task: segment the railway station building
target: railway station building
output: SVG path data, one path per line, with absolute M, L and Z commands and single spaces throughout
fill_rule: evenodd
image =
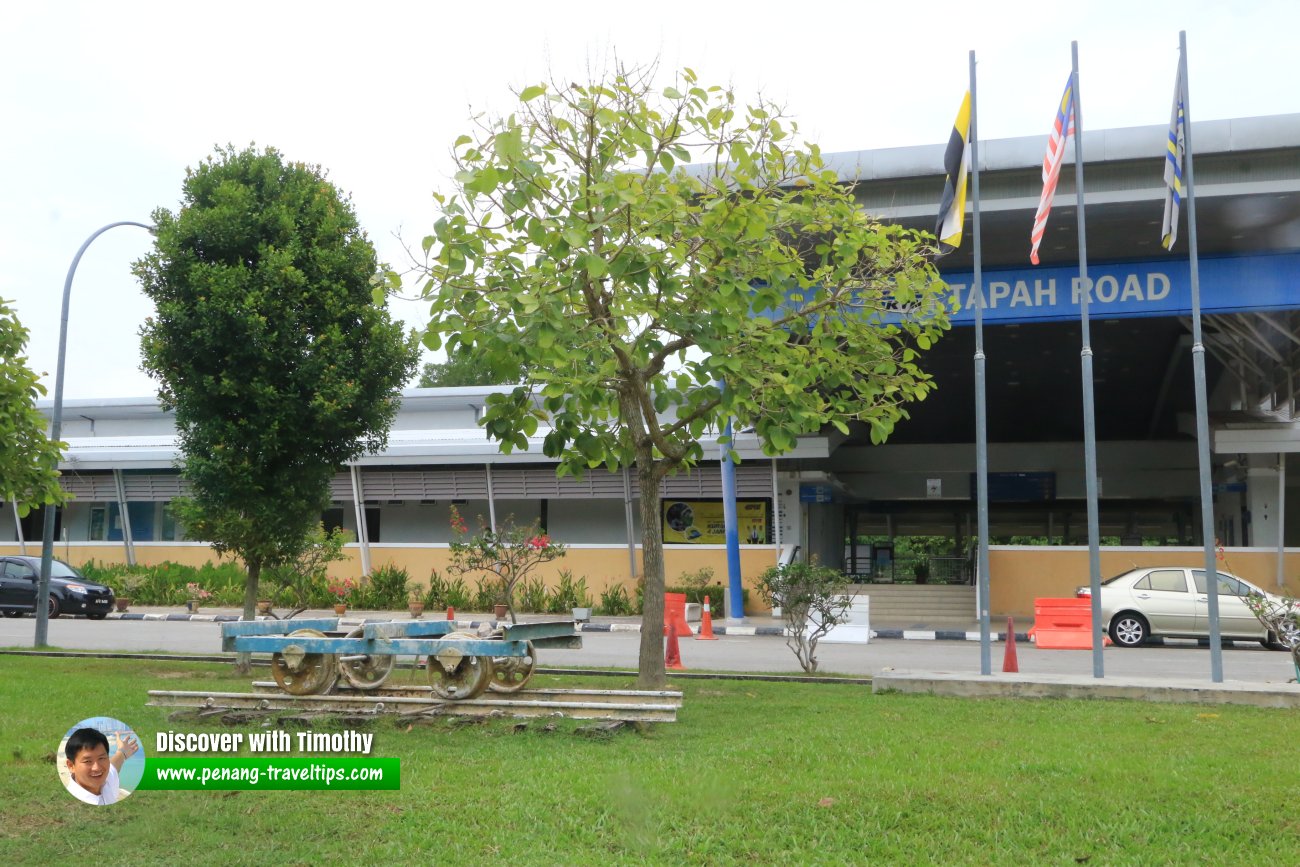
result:
M 1195 192 L 1213 469 L 1215 531 L 1230 571 L 1265 587 L 1300 596 L 1300 462 L 1287 460 L 1300 446 L 1300 114 L 1199 122 L 1194 126 Z M 1064 169 L 1037 267 L 1028 264 L 1030 230 L 1039 196 L 1045 136 L 979 143 L 989 466 L 991 608 L 994 616 L 1030 613 L 1034 597 L 1069 595 L 1088 580 L 1077 227 L 1073 170 Z M 1132 566 L 1203 562 L 1192 372 L 1187 210 L 1174 253 L 1162 249 L 1164 125 L 1085 132 L 1086 231 L 1095 394 L 1103 578 Z M 881 446 L 853 430 L 802 437 L 793 451 L 774 460 L 763 455 L 751 431 L 736 436 L 742 570 L 747 585 L 777 561 L 814 556 L 870 585 L 907 585 L 914 594 L 969 594 L 970 620 L 974 617 L 975 431 L 972 243 L 970 219 L 963 246 L 938 264 L 962 305 L 951 330 L 920 361 L 939 386 Z M 354 533 L 346 570 L 358 575 L 385 562 L 405 567 L 417 581 L 447 564 L 451 504 L 472 520 L 538 522 L 570 552 L 551 566 L 585 577 L 591 591 L 638 578 L 640 565 L 636 475 L 595 470 L 580 480 L 557 477 L 536 436 L 529 450 L 503 455 L 477 424 L 487 395 L 509 387 L 407 389 L 386 450 L 338 470 L 324 520 Z M 150 397 L 65 402 L 63 484 L 74 498 L 60 513 L 56 556 L 69 561 L 200 562 L 216 557 L 204 541 L 185 539 L 166 505 L 187 490 L 177 459 L 173 418 Z M 866 211 L 884 220 L 932 230 L 943 183 L 941 144 L 829 155 L 828 159 Z M 720 467 L 713 459 L 665 481 L 660 492 L 667 580 L 708 565 L 725 584 Z M 0 515 L 0 553 L 39 552 L 40 512 L 21 519 L 8 507 Z

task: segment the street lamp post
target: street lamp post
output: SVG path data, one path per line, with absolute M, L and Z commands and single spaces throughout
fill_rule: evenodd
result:
M 76 254 L 69 268 L 64 285 L 51 432 L 51 441 L 58 442 L 61 437 L 63 393 L 66 346 L 71 288 L 76 269 L 82 256 L 93 241 L 108 230 L 120 226 L 136 226 L 152 232 L 154 227 L 146 224 L 130 221 L 121 221 L 109 224 L 101 228 L 88 237 Z M 42 553 L 40 574 L 35 603 L 36 625 L 34 647 L 39 648 L 47 646 L 49 608 L 48 603 L 50 576 L 52 566 L 56 509 L 54 505 L 46 505 L 44 512 Z

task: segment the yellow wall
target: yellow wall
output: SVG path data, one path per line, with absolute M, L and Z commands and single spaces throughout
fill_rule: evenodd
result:
M 621 582 L 632 599 L 636 598 L 629 571 L 628 550 L 624 547 L 593 547 L 569 546 L 564 557 L 538 567 L 536 573 L 552 587 L 563 569 L 569 571 L 574 579 L 586 577 L 588 593 L 597 604 L 601 592 Z M 405 569 L 416 583 L 427 586 L 431 570 L 436 569 L 445 576 L 451 563 L 447 546 L 434 547 L 374 544 L 370 546 L 372 569 L 389 564 Z M 665 572 L 668 585 L 676 585 L 682 573 L 708 566 L 713 568 L 716 583 L 726 584 L 726 550 L 721 547 L 701 547 L 676 546 L 665 549 Z M 192 544 L 137 543 L 136 562 L 142 565 L 156 565 L 165 561 L 194 566 L 219 559 L 209 546 Z M 775 563 L 776 551 L 772 546 L 741 546 L 742 582 L 750 591 L 748 614 L 766 612 L 753 589 L 760 574 Z M 122 543 L 74 543 L 56 545 L 55 556 L 77 566 L 92 559 L 104 563 L 126 563 L 125 551 Z M 332 576 L 357 578 L 361 576 L 360 547 L 350 544 L 345 550 L 347 560 L 331 565 Z M 0 544 L 0 555 L 22 553 L 16 543 Z M 40 555 L 40 544 L 28 544 L 28 554 Z M 638 576 L 643 568 L 638 547 Z
M 1072 597 L 1077 588 L 1089 584 L 1088 548 L 1084 547 L 991 546 L 989 550 L 991 614 L 996 617 L 1032 617 L 1035 597 Z M 1102 580 L 1135 567 L 1164 565 L 1179 566 L 1204 566 L 1204 552 L 1202 548 L 1174 547 L 1101 547 L 1100 552 L 1100 572 Z M 1226 549 L 1224 559 L 1217 562 L 1215 567 L 1246 579 L 1268 592 L 1276 592 L 1276 550 L 1254 549 Z M 1285 554 L 1284 571 L 1287 596 L 1300 596 L 1300 549 L 1288 549 Z

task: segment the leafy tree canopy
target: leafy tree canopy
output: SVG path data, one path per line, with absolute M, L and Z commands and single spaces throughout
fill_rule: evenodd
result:
M 30 368 L 25 354 L 28 332 L 7 302 L 0 300 L 0 495 L 4 500 L 16 503 L 20 515 L 25 516 L 33 506 L 63 503 L 66 499 L 58 481 L 58 464 L 63 444 L 50 441 L 47 435 L 48 419 L 35 407 L 35 401 L 47 392 L 38 377 Z
M 516 367 L 503 374 L 496 371 L 476 358 L 468 355 L 456 355 L 441 363 L 430 362 L 423 365 L 418 385 L 421 388 L 492 385 L 515 383 L 523 381 L 525 375 L 523 369 Z
M 428 280 L 422 289 L 433 310 L 425 344 L 502 369 L 519 364 L 528 372 L 524 386 L 490 399 L 483 423 L 504 450 L 522 447 L 544 425 L 544 453 L 560 460 L 561 473 L 635 465 L 640 486 L 646 583 L 641 682 L 662 681 L 662 543 L 656 491 L 663 475 L 704 456 L 702 441 L 731 417 L 755 429 L 770 455 L 789 451 L 799 435 L 861 421 L 879 443 L 933 385 L 915 362 L 948 325 L 930 237 L 873 220 L 858 209 L 852 193 L 824 163 L 816 145 L 798 143 L 796 126 L 764 98 L 746 105 L 728 88 L 702 85 L 688 68 L 673 86 L 655 90 L 652 70 L 621 70 L 602 83 L 526 86 L 515 114 L 479 121 L 478 130 L 456 141 L 456 190 L 436 197 L 442 212 L 425 244 Z
M 318 167 L 286 161 L 278 151 L 225 148 L 186 174 L 180 211 L 156 210 L 156 248 L 134 267 L 157 311 L 142 329 L 143 367 L 159 381 L 162 404 L 175 410 L 185 475 L 193 484 L 193 497 L 177 511 L 191 533 L 243 558 L 250 568 L 244 613 L 251 618 L 260 568 L 292 561 L 302 550 L 328 499 L 328 480 L 342 463 L 383 446 L 397 407 L 398 389 L 414 372 L 418 348 L 374 296 L 382 272 L 372 245 L 359 227 L 352 206 Z

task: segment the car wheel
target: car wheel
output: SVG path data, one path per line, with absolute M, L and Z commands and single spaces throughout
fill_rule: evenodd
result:
M 89 613 L 86 615 L 88 619 L 95 620 L 102 620 L 106 618 L 108 612 L 97 612 L 93 613 Z
M 61 613 L 60 605 L 58 600 L 54 595 L 50 595 L 49 599 L 48 616 L 49 619 L 54 619 L 59 617 Z
M 18 610 L 12 609 L 3 609 L 3 616 L 9 618 L 17 618 L 22 616 L 23 612 Z
M 1137 647 L 1143 644 L 1149 636 L 1149 627 L 1144 618 L 1137 614 L 1129 612 L 1124 612 L 1113 617 L 1109 629 L 1110 637 L 1115 644 L 1122 647 Z

